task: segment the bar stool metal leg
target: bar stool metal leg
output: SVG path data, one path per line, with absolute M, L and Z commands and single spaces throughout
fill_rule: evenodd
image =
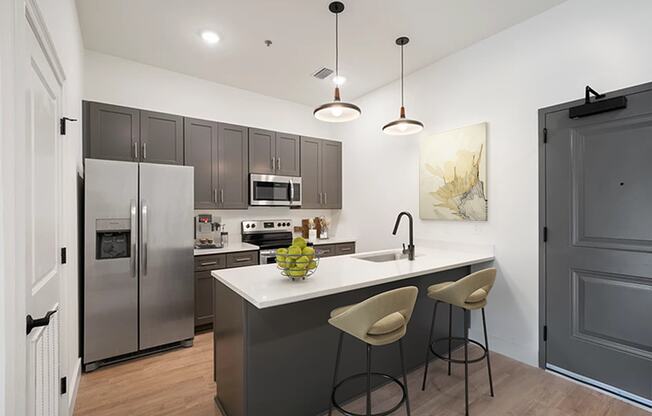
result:
M 367 416 L 369 416 L 372 414 L 371 409 L 371 350 L 372 346 L 369 344 L 367 344 L 367 374 L 366 378 L 367 382 L 366 402 L 366 412 Z
M 468 394 L 468 319 L 469 311 L 464 308 L 464 351 L 465 383 L 465 415 L 467 416 L 469 415 Z
M 491 368 L 490 359 L 489 354 L 490 356 L 489 350 L 487 330 L 486 325 L 485 310 L 486 309 L 482 308 L 482 314 L 484 334 L 485 341 L 486 355 L 488 372 L 490 387 L 490 391 L 491 397 L 494 397 L 494 392 L 493 388 Z
M 333 382 L 331 392 L 331 396 L 329 402 L 329 410 L 328 415 L 331 416 L 334 398 L 335 388 L 337 381 L 339 366 L 340 362 L 341 352 L 344 332 L 340 331 L 336 358 L 335 367 L 333 378 Z
M 409 400 L 408 385 L 405 367 L 402 339 L 399 339 L 398 344 L 399 344 L 399 348 L 401 364 L 405 394 L 406 400 L 405 400 L 407 416 L 411 415 Z
M 434 305 L 432 318 L 429 335 L 428 344 L 426 348 L 425 366 L 423 379 L 422 386 L 422 391 L 426 390 L 425 389 L 429 363 L 429 356 L 432 340 L 435 323 L 437 308 L 439 301 L 435 301 Z
M 449 304 L 449 321 L 448 342 L 448 359 L 449 357 L 448 366 L 448 374 L 450 377 L 451 373 L 451 364 L 452 364 L 450 360 L 452 352 L 451 346 L 452 342 L 452 308 L 453 308 L 452 304 Z

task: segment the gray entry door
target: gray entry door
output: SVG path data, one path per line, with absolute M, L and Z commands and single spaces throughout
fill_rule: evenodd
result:
M 578 119 L 569 119 L 567 107 L 544 113 L 548 139 L 545 148 L 545 164 L 546 222 L 549 237 L 546 246 L 546 314 L 548 334 L 546 350 L 546 366 L 551 369 L 576 375 L 581 379 L 652 406 L 652 85 L 627 90 L 628 108 Z
M 193 167 L 140 163 L 140 282 L 139 301 L 140 309 L 139 318 L 140 350 L 192 338 L 194 333 L 194 270 L 193 247 Z

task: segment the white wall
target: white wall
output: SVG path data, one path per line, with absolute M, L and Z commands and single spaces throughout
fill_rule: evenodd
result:
M 85 78 L 84 99 L 153 110 L 193 117 L 292 133 L 327 138 L 331 136 L 331 129 L 329 125 L 318 121 L 312 116 L 312 109 L 303 105 L 204 80 L 88 50 L 85 57 Z
M 570 0 L 544 13 L 435 63 L 405 78 L 407 114 L 424 121 L 426 135 L 485 121 L 489 122 L 488 151 L 488 180 L 489 218 L 486 223 L 417 221 L 415 231 L 418 237 L 441 240 L 472 241 L 494 244 L 499 275 L 487 309 L 491 345 L 494 350 L 536 366 L 538 348 L 538 109 L 583 97 L 583 87 L 588 84 L 601 92 L 652 81 L 652 56 L 649 52 L 652 44 L 652 3 L 648 0 Z M 357 227 L 362 238 L 358 246 L 362 250 L 397 246 L 406 238 L 396 239 L 389 234 L 397 212 L 406 208 L 418 217 L 418 137 L 389 137 L 380 132 L 381 126 L 398 116 L 399 84 L 394 83 L 355 100 L 363 111 L 363 118 L 339 130 L 345 146 L 343 166 L 345 208 L 340 217 L 340 228 Z M 474 316 L 473 334 L 479 335 L 477 321 Z M 406 59 L 410 59 L 409 45 L 406 50 Z

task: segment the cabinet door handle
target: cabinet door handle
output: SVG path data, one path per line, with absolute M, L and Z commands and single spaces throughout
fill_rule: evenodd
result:
M 273 171 L 275 168 L 275 159 L 273 156 L 271 159 L 271 167 Z
M 220 190 L 220 201 L 223 205 L 224 201 L 224 191 L 222 187 Z
M 217 192 L 217 188 L 214 188 L 213 191 L 213 199 L 214 203 L 216 203 L 217 205 L 218 201 Z
M 138 160 L 138 143 L 136 142 L 134 142 L 133 145 L 134 159 L 137 160 Z
M 249 257 L 240 257 L 238 258 L 234 258 L 235 262 L 242 262 L 249 261 L 252 259 Z
M 144 161 L 147 157 L 147 145 L 148 144 L 144 143 L 142 145 L 142 157 Z
M 277 170 L 280 171 L 281 169 L 281 161 L 280 157 L 278 158 L 277 159 Z
M 343 247 L 339 249 L 341 250 L 339 251 L 345 252 L 350 251 L 353 249 L 350 247 Z
M 206 266 L 217 265 L 217 261 L 213 261 L 211 262 L 203 262 L 199 264 L 202 266 Z
M 319 203 L 320 205 L 323 204 L 323 195 L 320 191 L 319 196 Z
M 327 194 L 328 193 L 324 192 L 324 205 L 327 205 L 328 204 L 327 199 Z

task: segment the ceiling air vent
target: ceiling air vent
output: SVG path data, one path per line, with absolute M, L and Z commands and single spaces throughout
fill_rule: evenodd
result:
M 322 80 L 326 78 L 331 75 L 334 71 L 328 68 L 324 67 L 311 74 L 316 78 Z

